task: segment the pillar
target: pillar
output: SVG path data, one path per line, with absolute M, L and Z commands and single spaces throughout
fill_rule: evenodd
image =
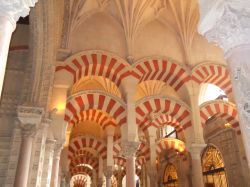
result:
M 49 119 L 43 118 L 41 124 L 40 124 L 35 137 L 34 138 L 33 143 L 32 155 L 32 162 L 30 166 L 31 169 L 29 173 L 29 179 L 28 186 L 37 186 L 41 185 L 42 179 L 42 171 L 45 169 L 43 169 L 46 164 L 44 161 L 45 150 L 46 144 L 47 132 L 49 127 L 51 123 L 51 120 Z M 35 154 L 33 154 L 33 153 L 37 153 Z
M 192 144 L 190 150 L 191 158 L 192 162 L 192 171 L 191 169 L 192 177 L 192 186 L 195 187 L 204 187 L 203 176 L 202 172 L 201 157 L 201 153 L 203 149 L 204 149 L 206 145 L 204 144 Z
M 53 161 L 54 149 L 55 143 L 56 141 L 51 139 L 47 139 L 46 142 L 45 152 L 44 159 L 44 163 L 45 163 L 43 168 L 42 177 L 42 181 L 41 186 L 48 187 L 50 187 L 52 165 Z
M 21 129 L 22 137 L 19 156 L 14 186 L 17 187 L 26 187 L 28 183 L 29 172 L 32 149 L 33 138 L 37 130 L 38 126 L 41 122 L 43 114 L 43 109 L 38 107 L 20 106 L 18 106 L 17 111 L 17 117 L 19 122 L 18 122 Z
M 135 158 L 137 157 L 133 156 L 129 156 L 128 158 L 127 156 L 126 163 L 126 187 L 135 187 L 136 185 L 136 181 L 135 174 L 136 176 L 135 170 L 136 172 L 135 163 Z
M 115 130 L 113 126 L 109 126 L 106 128 L 107 140 L 107 166 L 105 176 L 106 174 L 106 187 L 111 187 L 111 179 L 112 175 L 113 171 L 112 173 L 114 163 L 113 156 L 113 142 L 114 130 Z
M 238 1 L 231 1 L 223 0 L 214 2 L 212 1 L 208 1 L 200 0 L 200 15 L 199 32 L 206 37 L 208 41 L 213 42 L 220 46 L 223 50 L 227 61 L 229 65 L 233 91 L 237 106 L 239 115 L 241 134 L 242 132 L 243 141 L 246 152 L 246 156 L 248 161 L 248 167 L 250 168 L 250 96 L 250 82 L 249 73 L 250 67 L 249 63 L 250 51 L 250 24 L 249 20 L 250 14 L 248 7 L 250 7 L 250 1 L 246 0 Z
M 18 0 L 14 2 L 16 3 L 10 3 L 9 1 L 5 1 L 1 2 L 0 7 L 0 34 L 1 32 L 0 39 L 0 89 L 0 98 L 1 96 L 2 90 L 5 72 L 7 62 L 7 58 L 9 49 L 9 46 L 12 34 L 16 27 L 16 22 L 19 18 L 21 16 L 25 17 L 24 16 L 28 15 L 30 8 L 28 7 L 33 7 L 37 1 L 38 0 L 28 0 L 30 1 L 24 0 L 26 1 L 20 0 Z
M 98 187 L 102 187 L 103 183 L 103 160 L 101 156 L 99 156 L 98 169 Z
M 156 150 L 156 133 L 157 129 L 153 126 L 150 126 L 148 130 L 149 136 L 150 152 L 150 168 L 149 172 L 150 180 L 150 187 L 154 187 L 157 186 L 158 178 L 156 164 L 156 157 L 157 159 Z
M 30 166 L 30 162 L 32 150 L 33 137 L 34 137 L 35 130 L 32 125 L 28 127 L 30 128 L 22 129 L 22 139 L 21 143 L 19 156 L 17 169 L 15 182 L 14 186 L 17 187 L 26 187 L 28 182 L 29 170 Z
M 184 187 L 189 187 L 189 178 L 188 174 L 190 173 L 189 169 L 190 170 L 188 161 L 184 161 L 183 158 L 178 155 L 177 156 L 176 163 L 177 167 L 178 183 L 179 186 Z
M 126 158 L 126 187 L 136 187 L 136 179 L 135 177 L 136 173 L 135 162 L 136 156 L 135 156 L 137 149 L 139 145 L 139 143 L 137 142 L 122 142 L 122 148 L 123 154 Z
M 51 176 L 51 187 L 58 187 L 59 175 L 59 170 L 60 158 L 62 147 L 63 147 L 61 142 L 57 142 L 55 146 L 54 154 L 53 159 L 52 171 Z

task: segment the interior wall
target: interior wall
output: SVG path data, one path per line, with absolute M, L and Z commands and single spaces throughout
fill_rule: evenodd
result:
M 242 165 L 241 162 L 241 157 L 242 155 L 240 154 L 238 146 L 243 146 L 238 144 L 237 139 L 236 134 L 234 130 L 229 128 L 221 131 L 209 137 L 205 140 L 207 144 L 211 144 L 217 147 L 221 153 L 224 160 L 226 174 L 227 176 L 229 186 L 246 187 L 250 186 L 249 182 L 249 178 L 250 176 L 248 172 L 248 177 L 243 175 L 244 169 L 242 169 L 248 166 L 246 165 Z

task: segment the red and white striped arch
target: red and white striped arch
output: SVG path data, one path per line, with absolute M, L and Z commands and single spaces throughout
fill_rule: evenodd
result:
M 80 121 L 79 116 L 80 116 L 82 111 L 87 111 L 92 109 L 101 111 L 108 114 L 110 116 L 115 119 L 118 125 L 122 125 L 126 123 L 126 107 L 124 102 L 119 98 L 101 91 L 84 91 L 76 94 L 70 97 L 67 101 L 65 113 L 65 121 L 70 122 L 75 121 L 73 122 Z
M 69 168 L 74 168 L 80 165 L 81 164 L 87 164 L 89 165 L 96 170 L 98 169 L 98 160 L 95 158 L 94 157 L 93 153 L 91 157 L 89 156 L 80 156 L 76 157 L 71 160 Z
M 230 94 L 232 91 L 232 86 L 230 77 L 228 69 L 225 66 L 216 64 L 201 64 L 197 66 L 192 70 L 192 79 L 198 83 L 200 84 L 203 83 L 210 83 L 215 85 L 221 88 L 226 94 Z
M 161 154 L 163 151 L 168 150 L 174 150 L 180 153 L 186 152 L 185 151 L 185 143 L 182 141 L 178 139 L 172 138 L 165 138 L 161 139 L 161 140 L 157 142 L 157 145 L 156 150 L 157 154 Z
M 70 173 L 71 175 L 72 176 L 81 174 L 85 175 L 89 175 L 92 179 L 93 173 L 93 172 L 89 167 L 83 166 L 77 166 L 79 167 L 71 168 L 69 170 Z
M 113 153 L 114 157 L 118 157 L 118 154 L 119 156 L 122 150 L 121 145 L 121 140 L 119 139 L 115 141 L 113 145 Z
M 116 127 L 116 121 L 114 119 L 103 112 L 99 110 L 91 109 L 89 110 L 83 111 L 81 112 L 71 120 L 71 124 L 73 124 L 73 126 L 77 126 L 80 122 L 87 121 L 93 121 L 100 125 L 104 131 L 108 126 L 112 126 Z
M 183 128 L 176 119 L 171 116 L 166 114 L 163 114 L 161 115 L 155 119 L 154 119 L 152 123 L 157 125 L 158 126 L 169 125 L 175 128 L 177 132 L 182 132 L 180 131 L 185 130 Z
M 137 157 L 135 163 L 136 161 L 136 166 L 141 166 L 147 163 L 145 162 L 147 161 L 145 157 L 143 156 L 139 156 L 141 157 Z
M 115 164 L 122 167 L 126 167 L 126 159 L 122 157 L 114 157 L 114 164 Z
M 137 153 L 136 152 L 137 157 L 144 157 L 146 161 L 150 160 L 150 150 L 149 146 L 145 143 L 141 143 L 138 148 Z
M 237 134 L 240 134 L 239 122 L 238 117 L 238 113 L 235 105 L 229 102 L 228 102 L 221 100 L 212 100 L 214 101 L 209 101 L 204 103 L 200 106 L 200 110 L 201 122 L 203 126 L 204 126 L 206 122 L 210 117 L 214 116 L 219 117 L 223 119 L 232 125 L 232 127 L 236 130 Z
M 105 159 L 107 154 L 107 150 L 105 142 L 96 138 L 87 136 L 78 136 L 78 137 L 71 139 L 70 142 L 68 149 L 68 156 L 70 160 L 72 160 L 76 157 L 80 156 L 82 152 L 85 148 L 91 148 L 97 152 L 103 159 Z
M 71 180 L 72 180 L 73 187 L 85 187 L 87 184 L 87 176 L 85 175 L 76 175 L 74 176 L 73 176 Z
M 56 68 L 56 72 L 58 72 L 64 70 L 70 74 L 72 78 L 72 85 L 82 78 L 82 77 L 89 76 L 101 76 L 109 79 L 112 81 L 119 87 L 121 80 L 130 75 L 129 68 L 130 67 L 128 63 L 123 59 L 110 53 L 102 51 L 83 51 L 68 58 L 64 63 L 57 66 Z
M 159 123 L 152 123 L 149 118 L 150 114 L 155 114 L 159 115 L 166 114 L 179 123 L 183 129 L 187 129 L 186 128 L 191 126 L 191 115 L 190 108 L 184 103 L 171 98 L 165 97 L 148 97 L 138 101 L 136 104 L 136 115 L 137 113 L 136 121 L 140 128 L 145 129 L 146 129 L 151 125 L 158 127 Z
M 187 81 L 189 81 L 191 77 L 190 76 L 187 72 L 180 64 L 172 62 L 166 59 L 148 58 L 147 59 L 143 59 L 137 62 L 133 65 L 134 67 L 132 73 L 132 75 L 136 78 L 141 82 L 149 80 L 157 80 L 162 81 L 174 88 L 177 92 Z

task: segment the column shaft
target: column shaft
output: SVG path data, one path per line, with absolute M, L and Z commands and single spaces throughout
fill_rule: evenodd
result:
M 127 158 L 126 161 L 126 187 L 136 187 L 135 168 L 136 170 L 135 165 L 135 156 L 131 156 Z
M 33 138 L 31 136 L 27 135 L 28 136 L 23 136 L 20 149 L 18 164 L 17 169 L 15 182 L 14 186 L 17 187 L 27 187 L 29 172 L 30 163 L 32 148 L 32 142 Z
M 158 186 L 157 185 L 158 180 L 156 165 L 156 141 L 155 143 L 156 137 L 156 130 L 152 131 L 154 130 L 150 129 L 153 134 L 154 135 L 149 135 L 150 151 L 150 173 L 149 171 L 150 179 L 150 187 Z
M 111 183 L 112 171 L 114 162 L 113 159 L 113 135 L 112 133 L 107 135 L 107 162 L 106 177 L 106 187 L 111 187 Z
M 51 181 L 51 187 L 58 187 L 59 167 L 60 158 L 56 157 L 54 157 L 53 162 L 52 170 Z
M 101 156 L 99 156 L 98 169 L 98 187 L 102 187 L 103 181 L 103 160 Z
M 191 157 L 192 161 L 192 186 L 195 187 L 204 187 L 203 177 L 202 173 L 201 156 L 201 152 L 205 146 L 205 144 L 193 144 L 190 150 Z

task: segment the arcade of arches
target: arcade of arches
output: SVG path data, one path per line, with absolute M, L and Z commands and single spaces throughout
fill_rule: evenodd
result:
M 248 0 L 199 0 L 123 0 L 37 0 L 14 0 L 10 2 L 0 0 L 0 80 L 1 99 L 0 106 L 0 187 L 167 187 L 250 187 L 250 130 L 250 96 L 249 61 L 250 53 L 250 4 Z

